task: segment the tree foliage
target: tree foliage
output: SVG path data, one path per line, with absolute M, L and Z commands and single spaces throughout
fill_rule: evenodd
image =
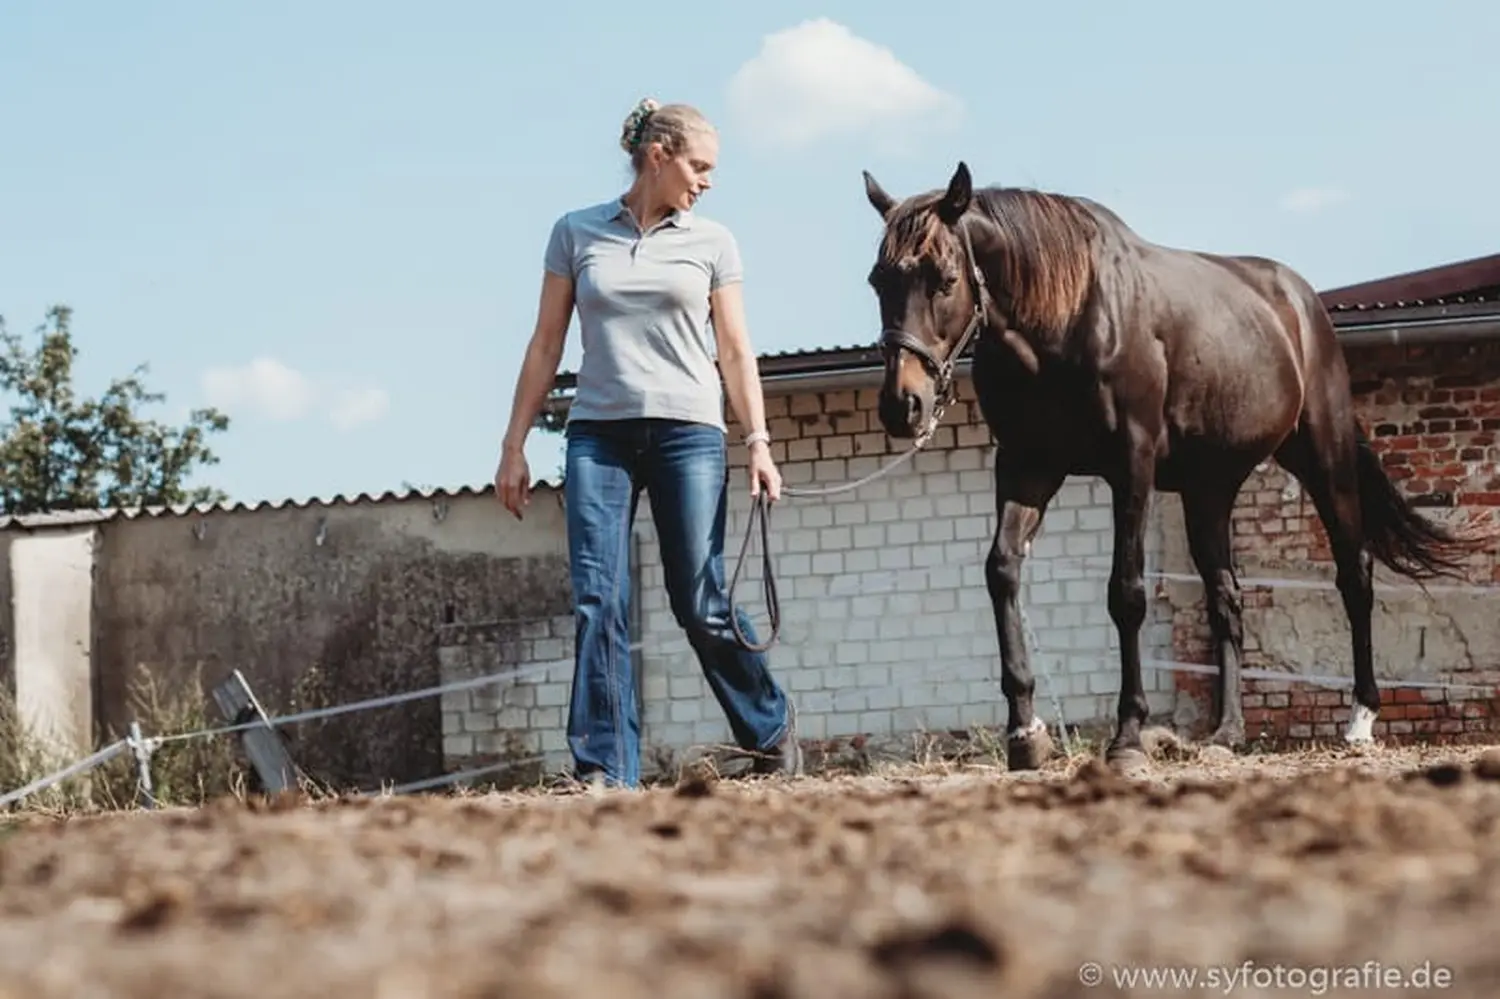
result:
M 74 384 L 74 363 L 78 355 L 70 330 L 71 308 L 59 305 L 48 311 L 46 322 L 36 329 L 37 344 L 31 348 L 0 319 L 0 392 L 9 404 L 9 416 L 0 426 L 0 513 L 14 515 L 68 510 L 169 505 L 220 501 L 228 497 L 212 487 L 188 488 L 186 484 L 196 468 L 219 463 L 207 442 L 211 434 L 228 430 L 229 418 L 211 407 L 192 411 L 185 426 L 173 427 L 143 416 L 142 409 L 165 400 L 164 394 L 146 389 L 146 365 L 139 366 L 128 376 L 113 380 L 97 400 L 81 396 Z

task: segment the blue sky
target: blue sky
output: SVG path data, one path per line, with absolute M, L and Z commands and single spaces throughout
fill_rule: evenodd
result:
M 1111 206 L 1144 235 L 1171 244 L 1282 257 L 1322 288 L 1500 250 L 1500 202 L 1492 194 L 1500 143 L 1500 63 L 1492 57 L 1500 7 L 1475 3 L 1300 3 L 1102 2 L 898 4 L 522 4 L 459 2 L 204 3 L 4 0 L 0 13 L 0 310 L 12 330 L 29 332 L 56 301 L 72 305 L 86 391 L 146 361 L 170 416 L 218 400 L 235 419 L 207 478 L 244 501 L 489 482 L 538 293 L 542 247 L 558 213 L 618 194 L 628 180 L 618 125 L 640 95 L 697 103 L 721 127 L 718 185 L 698 209 L 732 226 L 746 258 L 751 334 L 760 352 L 871 342 L 876 303 L 864 282 L 879 229 L 858 173 L 868 167 L 893 194 L 940 186 L 963 157 L 981 183 L 1004 182 L 1091 196 Z M 555 473 L 559 446 L 535 433 L 529 451 L 535 476 Z

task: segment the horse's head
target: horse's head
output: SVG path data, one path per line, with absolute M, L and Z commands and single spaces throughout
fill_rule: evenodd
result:
M 960 162 L 946 189 L 899 201 L 887 194 L 867 171 L 864 175 L 867 198 L 885 222 L 884 235 L 868 280 L 877 297 L 882 331 L 880 343 L 887 362 L 877 410 L 886 432 L 894 438 L 914 438 L 925 430 L 949 385 L 953 360 L 978 329 L 982 287 L 967 234 L 958 226 L 973 198 L 972 178 L 966 165 Z

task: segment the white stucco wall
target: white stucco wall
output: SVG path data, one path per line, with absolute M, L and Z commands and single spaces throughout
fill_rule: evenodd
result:
M 50 745 L 51 751 L 67 758 L 85 755 L 93 750 L 93 704 L 91 674 L 92 591 L 97 528 L 88 526 L 42 531 L 13 537 L 9 546 L 13 656 L 17 709 L 34 736 Z

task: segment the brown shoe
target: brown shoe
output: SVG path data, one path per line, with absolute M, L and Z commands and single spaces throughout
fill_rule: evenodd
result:
M 756 753 L 750 769 L 751 774 L 762 775 L 772 775 L 801 776 L 803 772 L 803 753 L 798 737 L 795 708 L 789 697 L 787 703 L 788 718 L 786 731 L 780 741 L 769 750 Z

